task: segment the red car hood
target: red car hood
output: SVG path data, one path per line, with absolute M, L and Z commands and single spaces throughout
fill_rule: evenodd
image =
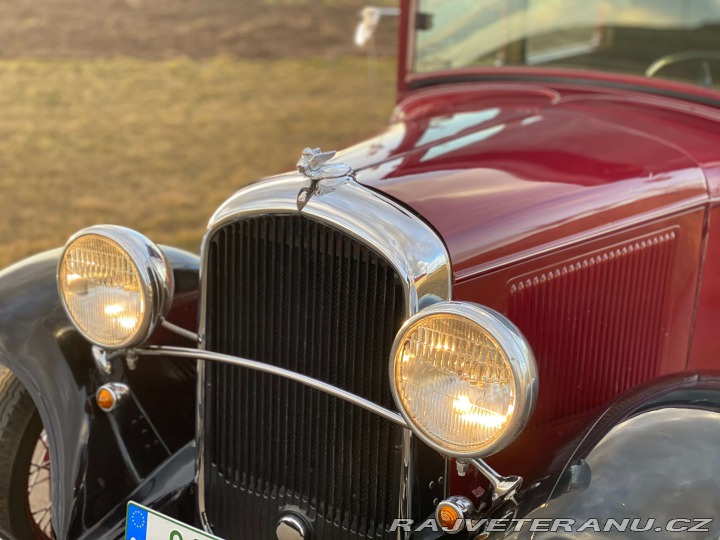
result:
M 413 95 L 398 106 L 392 123 L 384 133 L 339 154 L 337 159 L 357 169 L 357 180 L 409 206 L 436 228 L 448 246 L 456 281 L 581 238 L 602 234 L 613 228 L 647 220 L 669 212 L 680 211 L 703 203 L 709 197 L 701 160 L 719 154 L 708 133 L 717 132 L 718 122 L 695 117 L 672 100 L 582 91 L 558 91 L 531 85 L 483 85 L 448 86 Z

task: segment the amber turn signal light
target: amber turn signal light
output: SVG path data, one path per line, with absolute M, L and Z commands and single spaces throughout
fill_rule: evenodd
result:
M 96 402 L 101 409 L 106 412 L 110 412 L 116 409 L 126 398 L 129 393 L 129 389 L 127 385 L 120 383 L 108 383 L 101 386 L 96 393 Z
M 458 520 L 461 519 L 461 515 L 458 513 L 457 509 L 452 506 L 448 505 L 441 505 L 437 513 L 438 521 L 441 527 L 446 528 L 453 528 Z
M 110 391 L 105 388 L 101 388 L 98 392 L 96 397 L 98 405 L 101 409 L 108 410 L 112 409 L 115 403 L 115 399 L 113 395 Z
M 438 523 L 447 534 L 455 534 L 465 529 L 466 525 L 466 520 L 471 518 L 475 511 L 474 505 L 468 498 L 460 496 L 452 496 L 438 503 L 436 509 L 435 516 Z

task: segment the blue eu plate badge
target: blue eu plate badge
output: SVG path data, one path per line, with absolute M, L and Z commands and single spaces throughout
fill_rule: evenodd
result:
M 201 531 L 133 502 L 130 502 L 127 507 L 126 526 L 126 540 L 221 540 L 216 537 L 207 534 Z

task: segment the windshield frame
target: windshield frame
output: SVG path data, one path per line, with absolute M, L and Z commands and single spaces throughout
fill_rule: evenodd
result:
M 568 84 L 601 87 L 670 97 L 720 108 L 720 91 L 688 83 L 659 78 L 652 78 L 609 71 L 596 71 L 578 68 L 564 68 L 533 66 L 469 67 L 419 73 L 413 70 L 416 32 L 414 22 L 418 15 L 419 0 L 401 0 L 401 12 L 398 67 L 398 101 L 407 94 L 417 89 L 445 84 L 473 82 L 531 82 L 551 85 L 556 84 Z

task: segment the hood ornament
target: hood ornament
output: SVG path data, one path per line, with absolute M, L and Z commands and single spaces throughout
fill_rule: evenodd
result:
M 351 167 L 341 163 L 326 163 L 337 154 L 335 151 L 322 152 L 320 148 L 311 149 L 307 147 L 303 152 L 300 159 L 297 163 L 297 167 L 298 171 L 310 180 L 310 185 L 300 190 L 297 197 L 297 206 L 299 211 L 301 211 L 315 192 L 320 181 L 329 179 L 348 178 L 354 178 L 354 172 Z

